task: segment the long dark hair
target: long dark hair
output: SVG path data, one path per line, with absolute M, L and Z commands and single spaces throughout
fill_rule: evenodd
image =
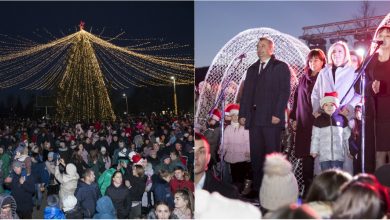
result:
M 324 52 L 320 49 L 316 48 L 318 49 L 312 49 L 307 56 L 306 64 L 305 68 L 305 72 L 310 75 L 311 73 L 310 67 L 309 64 L 310 59 L 312 59 L 314 57 L 318 57 L 323 63 L 322 69 L 323 67 L 324 69 L 326 62 L 326 56 Z

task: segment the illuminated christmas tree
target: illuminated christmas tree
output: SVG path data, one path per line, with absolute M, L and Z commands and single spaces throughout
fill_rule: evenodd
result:
M 73 121 L 86 120 L 90 121 L 101 120 L 113 120 L 115 117 L 103 78 L 103 73 L 102 73 L 92 45 L 86 33 L 83 29 L 83 22 L 80 25 L 80 30 L 75 37 L 76 39 L 71 47 L 71 51 L 68 55 L 67 64 L 63 78 L 59 84 L 57 96 L 57 119 L 63 121 Z

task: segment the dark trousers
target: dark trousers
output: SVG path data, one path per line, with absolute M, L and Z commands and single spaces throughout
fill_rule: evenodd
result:
M 306 156 L 302 157 L 302 173 L 304 184 L 304 195 L 306 195 L 313 181 L 314 171 L 314 158 L 311 156 Z
M 253 126 L 249 129 L 250 141 L 250 152 L 251 160 L 253 175 L 253 189 L 259 191 L 261 183 L 263 176 L 263 167 L 265 159 L 266 154 L 274 152 L 280 152 L 280 143 L 281 127 L 271 126 Z
M 33 210 L 29 211 L 16 211 L 16 212 L 20 219 L 32 219 L 32 214 Z
M 247 179 L 252 179 L 251 167 L 250 162 L 237 162 L 239 163 L 230 164 L 232 179 L 233 183 L 244 183 L 244 180 Z

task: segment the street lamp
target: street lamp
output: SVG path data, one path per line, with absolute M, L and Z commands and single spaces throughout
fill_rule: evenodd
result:
M 124 92 L 122 95 L 124 99 L 125 97 L 126 105 L 126 114 L 128 114 L 128 103 L 127 96 Z
M 177 104 L 176 89 L 176 83 L 175 78 L 176 77 L 172 76 L 169 78 L 173 80 L 174 94 L 174 105 L 175 115 L 178 115 L 177 108 Z

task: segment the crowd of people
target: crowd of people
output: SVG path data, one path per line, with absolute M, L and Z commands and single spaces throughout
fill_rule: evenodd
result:
M 193 166 L 194 162 L 193 146 L 194 148 L 192 117 L 188 115 L 174 116 L 153 114 L 149 116 L 137 116 L 118 119 L 114 122 L 74 123 L 24 119 L 0 119 L 0 161 L 1 171 L 0 194 L 1 216 L 9 219 L 18 218 L 32 218 L 34 212 L 36 217 L 46 219 L 101 218 L 105 219 L 142 218 L 162 219 L 171 218 L 193 218 L 194 204 Z M 37 215 L 42 208 L 43 216 Z
M 390 128 L 389 118 L 386 111 L 389 107 L 389 77 L 385 74 L 389 71 L 390 55 L 390 25 L 384 25 L 378 29 L 375 39 L 383 41 L 366 70 L 366 103 L 364 103 L 360 83 L 353 84 L 358 77 L 362 63 L 362 58 L 349 48 L 345 42 L 339 41 L 332 44 L 326 54 L 320 49 L 313 49 L 308 53 L 305 71 L 300 78 L 295 91 L 291 91 L 290 82 L 291 73 L 287 64 L 275 58 L 274 52 L 275 46 L 270 37 L 260 37 L 257 46 L 258 60 L 248 68 L 241 95 L 237 99 L 240 104 L 228 104 L 222 113 L 219 109 L 212 110 L 206 126 L 199 129 L 195 143 L 195 189 L 221 193 L 225 198 L 246 200 L 248 194 L 257 195 L 263 215 L 273 218 L 288 217 L 287 213 L 303 217 L 302 212 L 312 217 L 331 218 L 383 218 L 389 213 L 389 196 L 387 188 L 390 184 L 384 173 L 390 171 L 389 165 L 390 159 L 386 134 Z M 290 134 L 295 156 L 302 161 L 303 188 L 300 192 L 290 163 L 278 154 L 283 151 L 281 143 L 283 130 Z M 366 109 L 366 121 L 365 134 L 362 133 L 362 104 Z M 365 135 L 365 148 L 361 149 L 363 135 Z M 305 205 L 294 204 L 303 200 Z M 293 105 L 289 106 L 288 102 L 291 97 Z M 224 131 L 220 128 L 224 122 Z M 283 210 L 276 211 L 284 205 Z

